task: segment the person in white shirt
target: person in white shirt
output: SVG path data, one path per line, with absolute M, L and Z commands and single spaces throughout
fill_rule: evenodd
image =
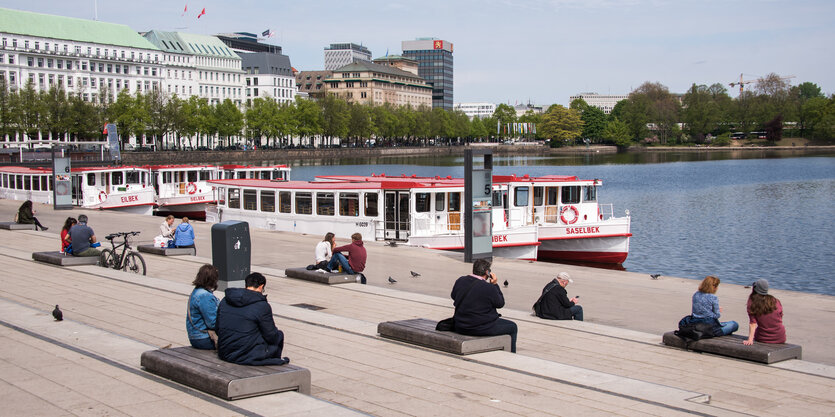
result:
M 165 220 L 160 226 L 160 235 L 165 238 L 173 239 L 174 235 L 174 229 L 171 229 L 175 219 L 173 215 L 168 215 Z
M 319 269 L 328 270 L 327 265 L 331 258 L 335 244 L 335 237 L 334 233 L 328 232 L 322 241 L 318 243 L 315 249 L 315 259 L 316 263 L 314 269 Z

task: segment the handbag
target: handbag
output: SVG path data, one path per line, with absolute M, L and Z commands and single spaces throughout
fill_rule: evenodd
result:
M 533 307 L 534 313 L 537 317 L 544 318 L 541 313 L 541 303 L 545 296 L 557 285 L 559 285 L 558 280 L 554 279 L 549 283 L 547 284 L 543 292 L 536 302 L 534 303 Z
M 454 331 L 455 329 L 454 316 L 449 318 L 439 321 L 436 326 L 436 331 Z M 467 289 L 464 293 L 460 298 L 456 304 L 455 312 L 457 312 L 458 306 L 460 306 L 461 302 L 466 297 L 477 281 L 474 281 Z
M 216 331 L 210 329 L 204 330 L 200 329 L 201 332 L 207 333 L 216 351 L 218 342 L 218 337 Z M 195 328 L 197 327 L 192 320 L 190 312 L 190 303 L 193 295 L 189 295 L 189 301 L 187 307 L 187 316 L 189 321 Z

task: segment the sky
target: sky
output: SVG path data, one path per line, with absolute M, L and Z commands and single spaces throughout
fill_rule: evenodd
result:
M 788 80 L 792 85 L 813 81 L 827 96 L 835 92 L 835 0 L 421 0 L 279 1 L 257 0 L 216 1 L 126 0 L 4 0 L 1 7 L 88 19 L 124 24 L 137 31 L 172 30 L 202 34 L 275 31 L 275 35 L 266 42 L 281 46 L 297 70 L 320 70 L 324 68 L 323 49 L 333 42 L 354 42 L 370 48 L 373 58 L 401 53 L 401 41 L 424 37 L 443 39 L 454 43 L 454 101 L 544 105 L 569 103 L 569 96 L 579 93 L 627 94 L 646 81 L 663 83 L 672 93 L 685 93 L 692 84 L 724 84 L 734 98 L 739 89 L 727 86 L 741 77 L 752 80 L 772 73 L 795 77 Z M 196 19 L 203 7 L 207 14 Z

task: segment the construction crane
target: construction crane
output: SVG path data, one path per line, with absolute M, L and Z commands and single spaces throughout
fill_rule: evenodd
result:
M 743 80 L 743 74 L 740 74 L 739 82 L 733 82 L 729 83 L 730 87 L 734 87 L 739 84 L 739 90 L 740 96 L 743 92 L 743 88 L 745 84 L 756 83 L 766 79 L 761 77 L 756 79 L 750 80 Z M 787 80 L 796 77 L 793 75 L 787 76 L 779 77 L 780 80 Z

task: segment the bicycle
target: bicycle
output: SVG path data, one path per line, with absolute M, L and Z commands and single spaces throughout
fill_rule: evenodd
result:
M 130 232 L 118 232 L 105 236 L 105 239 L 109 240 L 113 249 L 103 249 L 100 258 L 100 263 L 103 267 L 146 275 L 146 264 L 143 257 L 137 252 L 133 251 L 129 242 L 129 237 L 138 235 L 140 231 L 134 231 Z M 124 237 L 124 242 L 117 244 L 113 240 L 119 237 Z M 122 247 L 121 254 L 117 250 Z

